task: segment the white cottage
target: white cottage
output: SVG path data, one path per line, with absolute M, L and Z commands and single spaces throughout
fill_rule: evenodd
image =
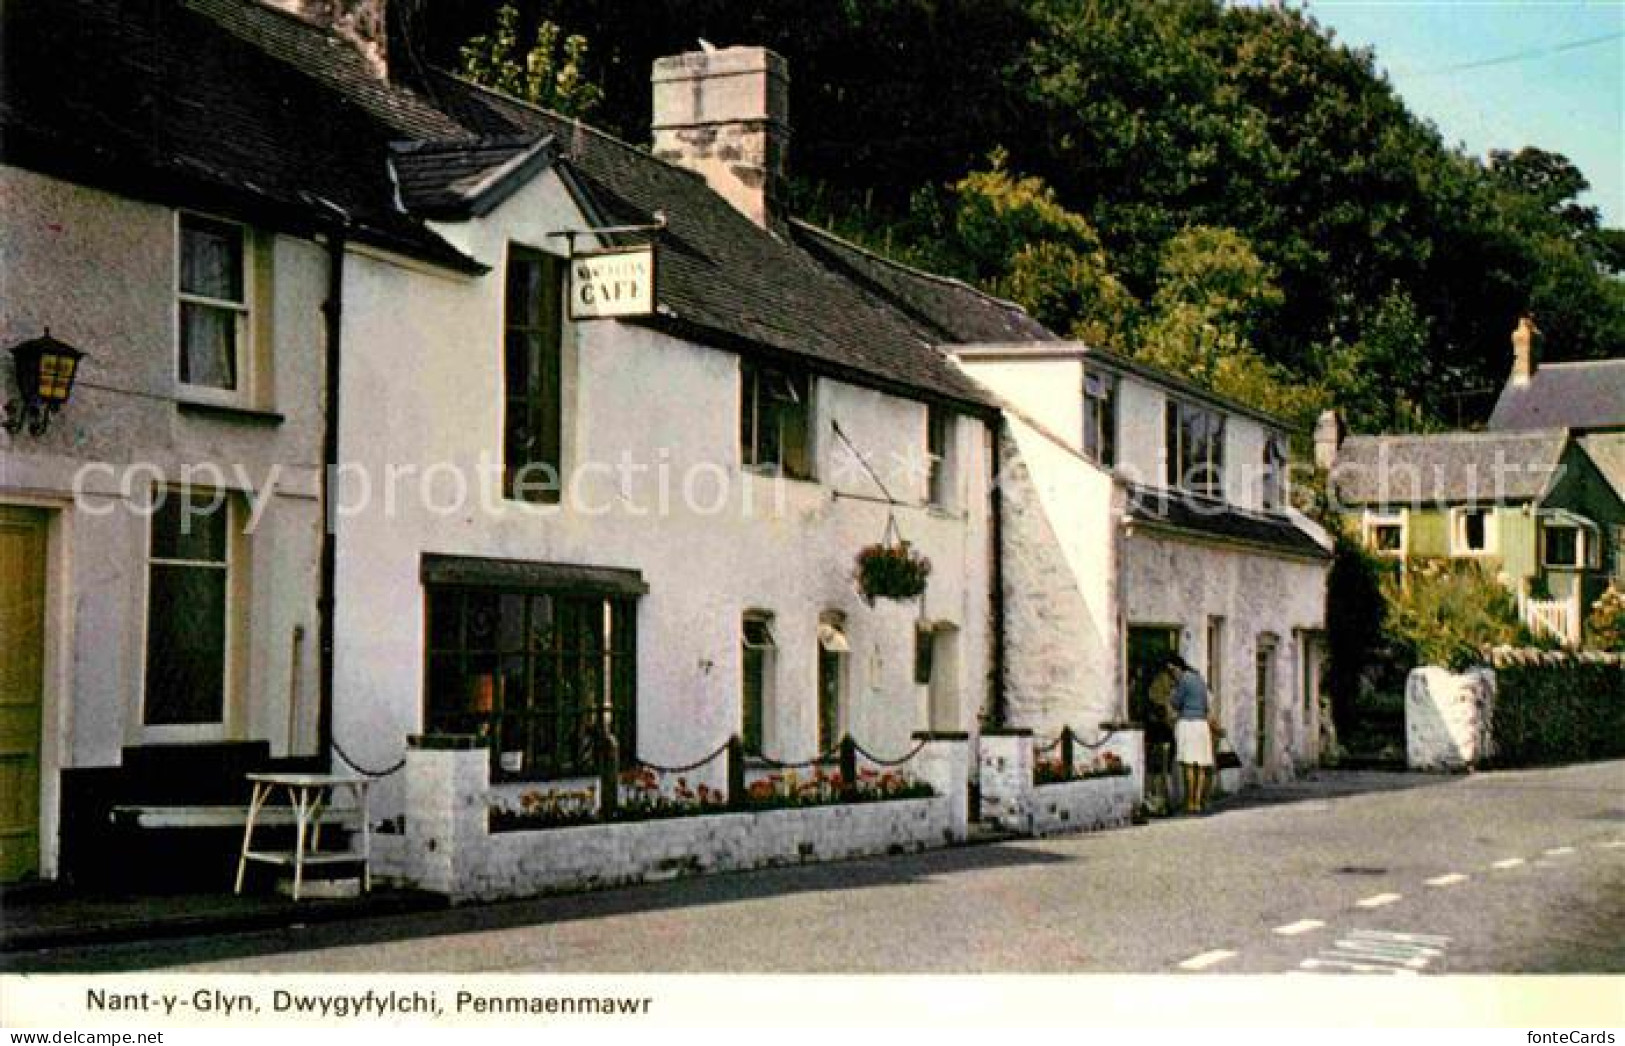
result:
M 319 4 L 168 0 L 134 9 L 109 0 L 7 4 L 0 332 L 13 344 L 50 332 L 87 352 L 73 397 L 44 434 L 0 436 L 0 519 L 5 539 L 6 699 L 24 710 L 4 724 L 25 750 L 7 762 L 8 812 L 5 877 L 94 877 L 182 809 L 242 802 L 246 771 L 350 767 L 379 774 L 372 812 L 388 820 L 407 802 L 400 765 L 412 734 L 479 736 L 496 783 L 563 785 L 599 769 L 598 730 L 608 726 L 625 766 L 695 764 L 736 734 L 760 766 L 811 761 L 849 736 L 881 759 L 917 749 L 916 731 L 974 731 L 992 679 L 991 397 L 940 354 L 923 325 L 811 254 L 783 214 L 780 195 L 788 135 L 783 61 L 757 48 L 677 57 L 656 66 L 656 154 L 399 58 L 397 8 L 333 27 Z M 923 600 L 866 602 L 852 581 L 859 550 L 899 536 L 933 565 Z M 591 282 L 652 277 L 651 301 L 606 319 L 601 298 L 645 289 Z M 572 273 L 571 257 L 651 246 L 654 272 L 595 261 Z M 691 775 L 721 785 L 716 760 Z

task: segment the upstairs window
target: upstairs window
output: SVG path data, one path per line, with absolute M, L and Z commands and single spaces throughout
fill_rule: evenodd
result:
M 1083 452 L 1088 459 L 1105 468 L 1116 466 L 1116 445 L 1117 385 L 1115 376 L 1104 372 L 1086 371 L 1084 379 L 1084 415 Z
M 945 408 L 933 405 L 928 408 L 927 439 L 928 501 L 933 507 L 944 508 L 949 507 L 951 496 L 951 458 L 953 422 L 953 415 Z
M 1401 512 L 1394 514 L 1384 514 L 1368 513 L 1362 522 L 1367 547 L 1380 556 L 1404 557 L 1406 549 L 1406 515 Z
M 1216 412 L 1170 399 L 1166 409 L 1167 482 L 1169 486 L 1211 498 L 1222 498 L 1224 493 L 1224 457 L 1225 427 L 1224 418 Z
M 251 332 L 246 230 L 236 224 L 184 213 L 179 216 L 178 251 L 178 378 L 181 385 L 212 392 L 242 394 Z
M 1452 553 L 1457 556 L 1482 555 L 1493 551 L 1493 536 L 1491 531 L 1492 513 L 1490 509 L 1472 507 L 1456 509 L 1452 514 Z
M 805 372 L 746 359 L 741 359 L 741 458 L 745 467 L 772 474 L 805 479 L 812 478 L 812 440 L 811 379 Z
M 564 264 L 557 257 L 516 246 L 510 250 L 506 274 L 504 401 L 504 495 L 513 499 L 556 503 L 560 496 L 562 461 L 562 399 L 561 359 Z
M 1262 504 L 1266 511 L 1279 511 L 1284 507 L 1286 492 L 1287 451 L 1284 438 L 1277 434 L 1266 434 L 1263 452 Z

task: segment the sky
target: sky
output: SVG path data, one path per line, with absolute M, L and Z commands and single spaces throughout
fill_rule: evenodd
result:
M 1625 228 L 1625 0 L 1295 0 L 1348 46 L 1372 48 L 1377 63 L 1414 113 L 1434 123 L 1447 143 L 1461 145 L 1480 157 L 1492 149 L 1532 145 L 1570 157 L 1594 187 L 1583 201 L 1600 209 L 1605 225 Z

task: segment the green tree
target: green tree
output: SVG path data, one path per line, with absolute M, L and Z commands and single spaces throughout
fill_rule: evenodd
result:
M 494 30 L 472 38 L 461 48 L 461 73 L 475 82 L 500 90 L 529 102 L 576 118 L 589 116 L 602 101 L 602 90 L 586 78 L 587 38 L 576 33 L 565 37 L 557 24 L 541 19 L 528 46 L 521 42 L 519 10 L 511 3 L 506 3 L 497 10 Z

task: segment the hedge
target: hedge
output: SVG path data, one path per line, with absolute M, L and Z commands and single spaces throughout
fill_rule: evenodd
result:
M 1493 766 L 1512 767 L 1558 764 L 1625 756 L 1625 663 L 1548 658 L 1533 663 L 1497 665 L 1497 693 L 1491 726 Z

